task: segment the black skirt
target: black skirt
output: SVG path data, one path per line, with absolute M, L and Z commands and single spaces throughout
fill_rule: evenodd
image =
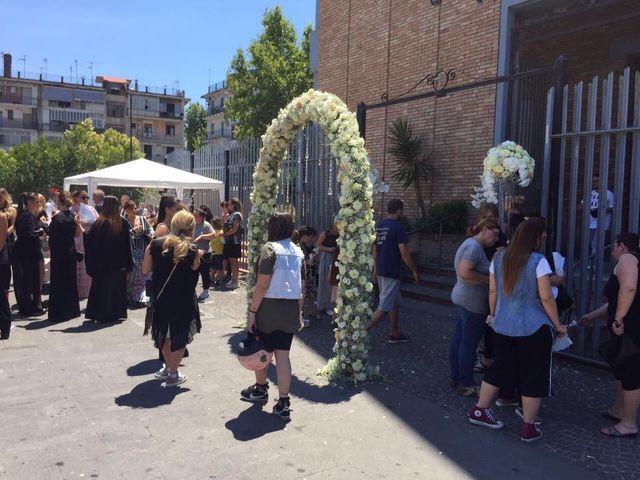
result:
M 122 270 L 101 273 L 93 277 L 89 296 L 86 309 L 85 318 L 100 322 L 115 322 L 121 319 L 127 319 L 126 271 Z

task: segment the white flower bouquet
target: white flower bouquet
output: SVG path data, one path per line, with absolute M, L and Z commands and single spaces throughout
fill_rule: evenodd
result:
M 526 188 L 533 178 L 535 167 L 535 161 L 522 146 L 512 141 L 506 141 L 489 150 L 483 162 L 483 173 L 480 187 L 475 187 L 472 204 L 477 208 L 483 203 L 499 203 L 495 189 L 495 183 L 513 183 Z

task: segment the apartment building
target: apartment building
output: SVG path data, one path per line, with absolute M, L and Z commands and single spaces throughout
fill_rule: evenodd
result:
M 24 73 L 12 73 L 11 55 L 4 54 L 3 75 L 0 79 L 0 148 L 8 148 L 16 144 L 33 142 L 40 136 L 52 139 L 62 139 L 65 130 L 90 117 L 95 129 L 100 132 L 110 128 L 138 139 L 146 158 L 160 162 L 175 149 L 184 147 L 184 106 L 189 100 L 181 90 L 163 89 L 139 85 L 138 81 L 110 76 L 96 76 L 96 85 L 85 85 L 84 79 L 79 83 L 70 82 L 58 76 L 53 82 L 51 77 L 24 78 Z
M 165 157 L 176 149 L 184 147 L 184 106 L 190 100 L 184 96 L 184 92 L 179 90 L 171 93 L 164 89 L 158 93 L 147 87 L 140 89 L 135 81 L 133 90 L 130 90 L 131 126 L 132 135 L 138 138 L 146 158 L 160 162 L 164 162 Z
M 38 86 L 33 82 L 17 78 L 11 78 L 11 57 L 4 54 L 4 74 L 0 81 L 0 148 L 4 148 L 21 143 L 30 143 L 38 137 Z
M 205 99 L 207 103 L 207 143 L 216 146 L 227 146 L 233 139 L 233 128 L 234 124 L 225 120 L 224 115 L 225 103 L 230 94 L 226 88 L 226 81 L 222 81 L 213 84 L 208 87 L 208 92 L 200 97 Z

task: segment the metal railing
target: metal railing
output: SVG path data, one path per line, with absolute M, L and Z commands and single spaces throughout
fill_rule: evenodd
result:
M 223 80 L 210 85 L 209 85 L 208 89 L 208 93 L 210 93 L 218 91 L 226 88 L 227 84 L 226 80 Z
M 424 232 L 428 228 L 434 225 L 438 225 L 438 252 L 437 271 L 437 275 L 440 276 L 442 269 L 442 244 L 443 226 L 445 221 L 452 218 L 456 216 L 455 214 L 451 214 L 439 218 L 422 225 L 418 228 L 410 231 L 407 233 L 410 235 Z

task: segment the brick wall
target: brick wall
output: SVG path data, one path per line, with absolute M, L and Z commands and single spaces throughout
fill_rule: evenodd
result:
M 437 70 L 456 69 L 456 78 L 449 85 L 457 85 L 495 76 L 497 69 L 500 2 L 443 1 L 441 7 L 435 7 L 425 0 L 320 0 L 319 88 L 339 95 L 353 111 L 361 100 L 370 105 L 379 102 L 383 93 L 388 91 L 389 98 L 397 97 L 411 88 L 424 76 Z M 415 133 L 422 134 L 433 151 L 432 164 L 436 175 L 423 188 L 426 205 L 453 199 L 469 199 L 480 174 L 485 153 L 492 146 L 495 108 L 495 86 L 453 94 L 437 99 L 433 98 L 367 111 L 366 145 L 372 162 L 384 175 L 384 180 L 392 186 L 384 201 L 378 197 L 375 203 L 378 213 L 384 211 L 384 204 L 389 198 L 400 197 L 405 200 L 407 214 L 414 219 L 419 215 L 414 191 L 404 189 L 392 179 L 395 162 L 385 151 L 386 131 L 395 118 L 406 117 L 412 122 Z M 413 93 L 430 91 L 432 87 L 422 84 Z

